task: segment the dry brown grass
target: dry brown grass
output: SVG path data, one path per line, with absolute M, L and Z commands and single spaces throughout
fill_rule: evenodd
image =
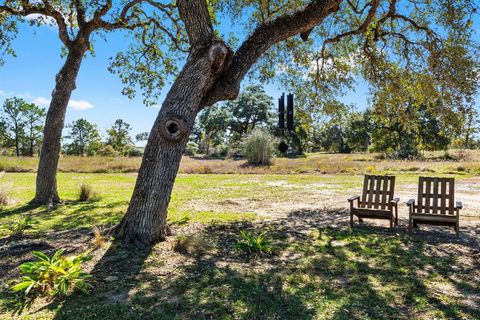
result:
M 188 255 L 196 255 L 201 254 L 204 252 L 212 249 L 212 244 L 203 237 L 195 235 L 180 235 L 176 237 L 174 242 L 172 246 L 173 251 L 181 254 Z
M 11 204 L 10 191 L 10 187 L 4 185 L 0 185 L 0 207 L 5 206 L 7 206 Z
M 83 183 L 80 187 L 80 190 L 78 200 L 81 202 L 91 201 L 95 199 L 97 196 L 97 195 L 92 186 L 88 184 Z
M 93 226 L 92 229 L 93 236 L 92 243 L 95 249 L 97 249 L 101 248 L 106 244 L 107 240 L 106 238 L 101 231 L 97 226 Z
M 377 154 L 335 154 L 319 153 L 311 154 L 301 158 L 275 158 L 271 166 L 249 166 L 245 160 L 221 159 L 207 159 L 199 157 L 191 157 L 185 156 L 181 162 L 180 173 L 193 174 L 294 174 L 308 173 L 331 174 L 382 173 L 410 173 L 414 174 L 425 173 L 450 174 L 480 174 L 480 150 L 450 150 L 447 155 L 442 151 L 424 153 L 425 159 L 421 161 L 410 161 L 379 159 Z M 64 156 L 60 159 L 59 172 L 94 173 L 128 173 L 137 172 L 141 162 L 141 158 L 117 157 L 80 157 Z M 34 172 L 37 167 L 37 158 L 26 158 L 0 157 L 0 171 L 15 172 Z

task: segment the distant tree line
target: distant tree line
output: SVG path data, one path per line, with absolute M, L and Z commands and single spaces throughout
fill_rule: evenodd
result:
M 142 152 L 135 147 L 134 142 L 130 134 L 132 126 L 121 119 L 117 119 L 111 127 L 106 132 L 106 140 L 103 142 L 97 125 L 91 123 L 85 119 L 79 119 L 67 125 L 68 133 L 63 139 L 69 141 L 63 144 L 63 152 L 68 155 L 87 156 L 101 155 L 102 156 L 141 156 Z M 143 140 L 147 137 L 146 133 L 137 135 L 137 142 Z
M 418 105 L 412 102 L 387 106 L 384 100 L 378 99 L 368 108 L 362 111 L 355 111 L 347 107 L 335 107 L 336 112 L 328 114 L 320 119 L 297 103 L 295 113 L 295 128 L 293 132 L 280 132 L 277 125 L 278 115 L 272 99 L 260 85 L 247 86 L 236 100 L 230 101 L 207 108 L 199 114 L 198 119 L 190 137 L 185 153 L 189 155 L 201 154 L 210 157 L 242 157 L 246 155 L 245 146 L 249 135 L 256 131 L 261 131 L 269 136 L 273 146 L 284 140 L 290 147 L 285 155 L 296 155 L 319 151 L 343 153 L 360 152 L 379 152 L 390 158 L 404 159 L 421 157 L 421 151 L 445 150 L 449 148 L 480 148 L 480 141 L 477 135 L 480 131 L 480 124 L 478 114 L 475 108 L 463 108 L 461 113 L 447 113 L 441 103 L 432 106 Z M 86 156 L 142 156 L 141 148 L 135 148 L 135 142 L 146 141 L 149 133 L 143 132 L 132 138 L 131 134 L 132 126 L 120 118 L 105 132 L 105 140 L 96 125 L 83 118 L 66 125 L 67 133 L 63 138 L 63 153 L 67 155 Z M 41 144 L 45 110 L 20 98 L 11 98 L 4 101 L 0 119 L 0 146 L 5 154 L 20 156 L 31 156 L 38 155 Z
M 38 154 L 42 140 L 43 125 L 45 120 L 45 110 L 32 103 L 28 103 L 22 99 L 18 98 L 5 99 L 0 116 L 0 147 L 9 151 L 16 156 L 33 156 Z
M 295 128 L 293 132 L 286 132 L 282 135 L 277 126 L 278 115 L 272 97 L 268 96 L 259 85 L 245 88 L 236 100 L 212 106 L 200 113 L 198 121 L 187 148 L 188 154 L 199 153 L 211 156 L 233 156 L 242 154 L 242 142 L 248 134 L 258 128 L 270 133 L 278 141 L 284 140 L 289 146 L 287 153 L 296 155 L 314 151 L 346 153 L 357 152 L 379 152 L 390 158 L 406 159 L 420 157 L 422 151 L 445 150 L 449 148 L 480 148 L 480 142 L 477 135 L 480 131 L 480 125 L 477 111 L 473 106 L 456 113 L 451 112 L 439 102 L 432 105 L 424 105 L 409 101 L 402 103 L 398 101 L 390 102 L 378 96 L 369 107 L 362 111 L 356 111 L 346 106 L 335 106 L 328 108 L 307 109 L 297 102 L 295 113 Z M 326 112 L 320 119 L 317 113 L 319 109 L 334 110 L 334 112 Z
M 17 97 L 5 100 L 0 111 L 0 149 L 2 154 L 20 156 L 34 156 L 39 154 L 43 137 L 43 132 L 46 113 L 44 109 L 32 103 L 28 103 L 24 100 Z M 106 139 L 102 140 L 102 136 L 96 125 L 82 118 L 66 125 L 67 133 L 63 138 L 63 153 L 68 155 L 87 156 L 101 155 L 108 156 L 141 156 L 142 152 L 136 148 L 130 133 L 132 129 L 131 125 L 121 119 L 117 119 L 114 123 L 106 132 Z M 144 132 L 136 136 L 136 142 L 148 139 L 148 133 Z

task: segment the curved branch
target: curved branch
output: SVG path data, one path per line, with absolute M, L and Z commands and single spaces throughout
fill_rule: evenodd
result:
M 70 48 L 71 44 L 71 41 L 68 35 L 67 28 L 64 18 L 61 13 L 53 8 L 48 0 L 43 0 L 44 7 L 40 5 L 40 3 L 36 2 L 33 4 L 26 0 L 21 1 L 22 6 L 22 10 L 17 10 L 6 5 L 0 5 L 0 13 L 5 12 L 18 17 L 25 17 L 31 14 L 37 14 L 53 18 L 58 26 L 59 36 L 60 39 L 67 48 Z
M 268 49 L 274 45 L 290 37 L 298 34 L 305 33 L 319 24 L 328 16 L 339 9 L 340 0 L 314 0 L 301 9 L 292 13 L 281 16 L 275 19 L 261 24 L 247 39 L 235 53 L 229 68 L 227 68 L 215 82 L 210 90 L 204 98 L 202 102 L 202 107 L 210 105 L 218 101 L 226 99 L 234 99 L 238 94 L 241 81 L 249 70 Z

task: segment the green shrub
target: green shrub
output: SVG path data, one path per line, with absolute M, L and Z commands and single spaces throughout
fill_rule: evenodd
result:
M 262 130 L 256 129 L 249 135 L 244 139 L 243 144 L 244 154 L 249 164 L 256 165 L 269 165 L 271 164 L 275 149 L 274 144 L 276 139 L 270 134 Z
M 248 253 L 254 253 L 259 254 L 270 253 L 272 252 L 272 248 L 270 240 L 267 237 L 266 231 L 262 231 L 259 235 L 255 235 L 247 231 L 240 231 L 240 235 L 241 239 L 236 243 L 235 248 L 240 251 Z
M 115 150 L 111 145 L 105 145 L 102 147 L 98 149 L 97 154 L 101 156 L 116 157 L 120 155 L 120 153 Z
M 7 228 L 10 232 L 10 236 L 16 236 L 21 234 L 27 229 L 31 228 L 34 223 L 35 223 L 31 216 L 29 215 L 25 215 L 27 216 L 22 217 L 6 226 Z
M 88 292 L 90 285 L 88 281 L 92 276 L 82 269 L 82 264 L 88 261 L 93 257 L 86 255 L 82 255 L 67 257 L 63 255 L 64 249 L 59 250 L 50 258 L 45 254 L 34 250 L 31 254 L 39 260 L 25 263 L 20 266 L 20 271 L 23 275 L 22 280 L 10 289 L 17 292 L 23 291 L 27 295 L 31 295 L 34 297 L 42 295 L 47 295 L 53 298 L 66 295 L 71 292 L 78 289 L 83 292 Z
M 92 186 L 88 184 L 83 183 L 80 187 L 79 198 L 77 199 L 81 202 L 84 202 L 94 200 L 97 195 L 96 194 L 94 191 Z

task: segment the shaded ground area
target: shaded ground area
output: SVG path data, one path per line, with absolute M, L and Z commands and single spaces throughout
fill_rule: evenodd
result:
M 348 213 L 341 209 L 311 209 L 288 212 L 284 217 L 267 221 L 244 221 L 208 224 L 192 223 L 173 227 L 175 234 L 186 234 L 189 240 L 181 246 L 175 244 L 178 239 L 176 235 L 152 248 L 127 248 L 114 242 L 94 252 L 95 257 L 90 266 L 95 280 L 93 293 L 86 295 L 74 294 L 61 303 L 38 302 L 17 318 L 40 319 L 435 319 L 480 319 L 480 231 L 478 224 L 462 228 L 460 237 L 456 238 L 451 230 L 424 227 L 412 237 L 405 236 L 405 228 L 400 227 L 392 231 L 369 222 L 357 226 L 352 231 L 348 227 Z M 92 236 L 87 229 L 53 233 L 1 241 L 0 269 L 6 282 L 17 274 L 15 265 L 29 258 L 28 253 L 33 247 L 50 252 L 61 246 L 78 253 L 86 249 Z M 256 257 L 244 255 L 234 249 L 240 230 L 258 231 L 267 229 L 276 250 L 273 255 Z M 4 283 L 0 299 L 3 318 L 9 319 L 19 306 L 12 294 L 6 292 Z

